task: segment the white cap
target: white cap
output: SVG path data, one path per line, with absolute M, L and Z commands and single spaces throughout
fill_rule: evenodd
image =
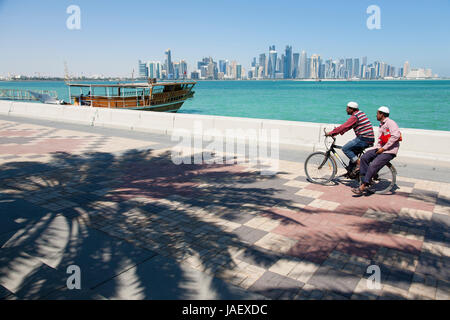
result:
M 377 110 L 386 114 L 389 114 L 390 112 L 389 108 L 385 106 L 382 106 Z
M 347 107 L 349 107 L 353 109 L 358 109 L 359 107 L 357 103 L 355 102 L 349 102 L 347 105 Z

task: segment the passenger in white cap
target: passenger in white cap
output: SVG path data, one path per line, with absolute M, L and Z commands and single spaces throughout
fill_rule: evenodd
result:
M 378 144 L 373 148 L 368 150 L 360 159 L 360 174 L 362 183 L 360 187 L 352 189 L 355 194 L 362 195 L 370 184 L 375 175 L 380 169 L 394 158 L 395 158 L 398 152 L 400 143 L 398 142 L 402 141 L 401 133 L 396 122 L 389 118 L 390 112 L 389 108 L 385 106 L 381 106 L 377 112 L 377 120 L 380 121 Z
M 351 129 L 353 129 L 356 135 L 356 138 L 350 141 L 342 147 L 342 150 L 346 156 L 350 159 L 347 176 L 352 177 L 358 169 L 357 166 L 359 165 L 358 156 L 363 150 L 373 145 L 374 143 L 374 133 L 372 124 L 365 113 L 359 110 L 359 105 L 355 102 L 349 102 L 347 105 L 346 111 L 350 118 L 345 123 L 325 135 L 328 136 L 334 136 L 338 134 L 342 135 Z

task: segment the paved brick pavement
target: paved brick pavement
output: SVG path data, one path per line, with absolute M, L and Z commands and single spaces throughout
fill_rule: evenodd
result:
M 0 120 L 0 298 L 9 299 L 406 299 L 450 299 L 450 183 L 423 180 L 398 176 L 398 189 L 393 194 L 354 198 L 350 189 L 351 181 L 342 181 L 333 187 L 307 183 L 302 162 L 280 160 L 280 172 L 275 176 L 261 176 L 257 168 L 245 163 L 230 165 L 176 165 L 171 161 L 170 147 L 156 140 L 111 135 L 33 123 Z M 76 264 L 82 269 L 82 290 L 67 290 L 67 266 Z M 377 265 L 381 271 L 381 289 L 369 289 L 367 267 Z

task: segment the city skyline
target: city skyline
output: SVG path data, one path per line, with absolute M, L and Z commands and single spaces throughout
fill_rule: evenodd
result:
M 450 54 L 450 45 L 447 40 L 450 21 L 446 18 L 450 8 L 449 1 L 437 0 L 431 5 L 420 3 L 413 4 L 402 0 L 396 2 L 381 0 L 376 3 L 381 8 L 381 29 L 369 30 L 366 25 L 368 17 L 366 10 L 373 2 L 364 0 L 350 0 L 343 6 L 337 2 L 324 0 L 316 3 L 283 0 L 274 8 L 269 1 L 243 2 L 234 0 L 209 2 L 199 0 L 194 3 L 186 3 L 181 1 L 145 3 L 131 0 L 125 7 L 117 3 L 104 4 L 85 0 L 76 1 L 81 13 L 81 25 L 79 30 L 69 30 L 66 26 L 66 20 L 71 16 L 65 11 L 71 3 L 59 1 L 52 2 L 47 5 L 27 0 L 20 1 L 0 0 L 0 34 L 8 43 L 7 49 L 0 52 L 0 74 L 4 76 L 9 73 L 34 75 L 39 74 L 64 76 L 64 61 L 68 62 L 70 71 L 76 74 L 130 77 L 137 60 L 161 60 L 160 53 L 170 47 L 173 53 L 172 60 L 184 59 L 191 68 L 203 57 L 212 57 L 237 61 L 247 70 L 251 64 L 256 53 L 266 51 L 268 42 L 276 46 L 280 57 L 286 43 L 293 47 L 292 57 L 303 48 L 311 54 L 316 53 L 325 59 L 332 57 L 362 57 L 366 55 L 372 60 L 379 59 L 398 67 L 408 60 L 411 65 L 429 68 L 442 77 L 450 77 L 450 65 L 447 58 Z
M 401 66 L 397 67 L 385 62 L 381 59 L 370 62 L 366 56 L 359 58 L 347 58 L 329 59 L 322 58 L 320 54 L 313 54 L 308 57 L 308 53 L 304 50 L 294 53 L 292 45 L 285 45 L 285 51 L 278 55 L 275 44 L 268 47 L 268 55 L 261 53 L 256 57 L 252 57 L 251 64 L 247 69 L 235 60 L 222 59 L 215 62 L 213 57 L 205 57 L 190 69 L 183 58 L 178 62 L 171 62 L 172 51 L 168 48 L 164 53 L 165 57 L 164 62 L 158 61 L 138 61 L 138 78 L 154 78 L 168 80 L 174 80 L 190 78 L 196 80 L 202 79 L 207 80 L 278 79 L 358 79 L 368 80 L 389 79 L 439 78 L 437 74 L 431 73 L 433 69 L 413 66 L 407 61 Z

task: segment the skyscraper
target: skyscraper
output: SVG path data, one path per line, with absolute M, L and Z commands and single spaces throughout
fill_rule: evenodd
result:
M 148 72 L 149 70 L 148 76 L 151 78 L 155 78 L 160 79 L 161 77 L 161 64 L 158 60 L 158 62 L 156 62 L 153 61 L 148 63 Z
M 283 68 L 284 78 L 287 79 L 291 78 L 292 76 L 292 46 L 286 46 L 284 59 L 283 64 Z
M 410 71 L 410 65 L 408 61 L 407 60 L 404 64 L 403 69 L 403 77 L 406 77 Z
M 294 53 L 293 56 L 292 77 L 294 79 L 298 77 L 299 75 L 299 60 L 300 54 L 298 53 Z
M 311 77 L 311 58 L 307 58 L 306 61 L 307 61 L 306 66 L 305 78 L 310 79 Z
M 299 74 L 299 78 L 303 79 L 307 78 L 306 74 L 307 68 L 307 55 L 306 51 L 303 50 L 301 53 L 300 60 Z
M 236 67 L 236 79 L 242 79 L 242 66 L 239 64 L 237 64 Z
M 352 77 L 353 73 L 353 59 L 349 58 L 348 57 L 345 61 L 346 77 L 348 79 Z
M 185 60 L 181 60 L 180 63 L 180 77 L 184 78 L 183 79 L 187 77 L 187 70 L 188 72 L 187 64 Z
M 144 62 L 140 60 L 138 62 L 139 77 L 142 78 L 148 78 L 148 73 L 147 64 Z
M 264 53 L 259 55 L 259 67 L 262 67 L 262 72 L 265 73 L 266 63 L 266 53 L 265 55 Z
M 354 60 L 353 73 L 353 77 L 355 77 L 359 78 L 360 76 L 360 65 L 359 58 L 355 58 Z
M 229 61 L 225 60 L 219 60 L 219 72 L 224 72 L 222 73 L 226 74 L 226 70 L 227 62 Z
M 274 45 L 269 47 L 269 56 L 268 73 L 268 77 L 271 78 L 275 78 L 276 69 L 277 65 L 277 52 L 275 51 L 275 47 Z
M 311 56 L 310 73 L 310 78 L 313 79 L 318 79 L 319 77 L 320 58 L 320 56 L 316 54 L 314 54 Z
M 172 65 L 171 54 L 171 50 L 169 49 L 168 48 L 165 52 L 165 68 L 167 73 L 167 77 L 168 79 L 172 79 L 174 75 L 173 64 Z

